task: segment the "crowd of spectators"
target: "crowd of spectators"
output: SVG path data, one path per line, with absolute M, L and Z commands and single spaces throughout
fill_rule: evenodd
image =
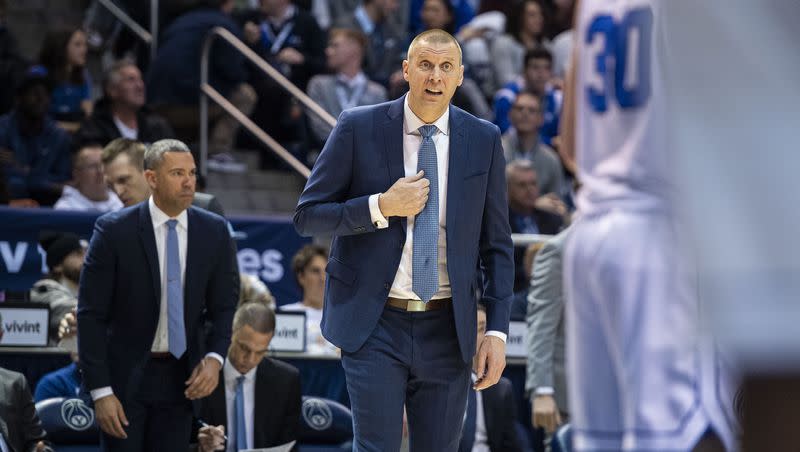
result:
M 0 205 L 109 212 L 145 201 L 151 194 L 142 162 L 146 145 L 163 138 L 180 138 L 197 150 L 201 52 L 211 28 L 224 27 L 335 118 L 348 108 L 379 103 L 403 95 L 408 88 L 400 70 L 410 39 L 420 31 L 441 27 L 456 36 L 462 47 L 466 78 L 452 100 L 455 105 L 496 124 L 503 133 L 511 226 L 515 233 L 556 234 L 570 223 L 572 175 L 559 154 L 558 126 L 561 112 L 563 79 L 571 50 L 572 0 L 185 0 L 162 10 L 159 45 L 154 60 L 145 58 L 140 45 L 132 45 L 123 28 L 92 4 L 84 27 L 48 30 L 38 55 L 28 59 L 20 53 L 16 39 L 4 25 L 6 0 L 0 0 L 0 125 Z M 224 41 L 216 39 L 209 57 L 209 84 L 260 127 L 310 167 L 332 129 Z M 261 281 L 242 278 L 243 303 L 256 302 L 287 311 L 302 311 L 306 314 L 309 348 L 320 353 L 338 353 L 319 333 L 324 300 L 326 249 L 313 246 L 302 249 L 293 261 L 293 271 L 303 294 L 301 300 L 275 300 Z M 74 236 L 43 237 L 50 273 L 33 287 L 31 297 L 52 305 L 51 344 L 73 336 L 74 308 L 83 249 Z M 262 170 L 287 168 L 255 138 L 240 130 L 238 122 L 212 103 L 209 171 L 243 172 L 249 170 L 230 153 L 234 150 L 259 151 Z M 536 249 L 517 248 L 515 281 L 520 317 L 524 316 Z M 120 0 L 118 5 L 146 24 L 147 11 L 137 2 Z M 222 214 L 222 208 L 213 196 L 197 192 L 195 204 Z M 106 51 L 99 73 L 88 61 Z M 58 375 L 70 379 L 76 373 L 74 364 Z M 531 386 L 531 397 L 552 395 Z M 551 413 L 564 410 L 561 399 Z

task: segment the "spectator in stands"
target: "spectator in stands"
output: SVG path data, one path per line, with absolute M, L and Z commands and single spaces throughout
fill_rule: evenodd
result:
M 325 270 L 327 264 L 328 254 L 324 248 L 317 245 L 310 244 L 301 248 L 292 259 L 292 269 L 298 284 L 302 291 L 302 300 L 298 302 L 280 306 L 278 310 L 286 312 L 302 312 L 306 313 L 307 351 L 313 354 L 333 354 L 338 353 L 337 348 L 328 342 L 322 335 L 320 325 L 322 318 L 326 275 Z
M 276 307 L 276 302 L 274 297 L 268 287 L 256 275 L 240 272 L 240 294 L 237 307 L 247 303 L 258 303 L 263 304 L 274 310 Z
M 15 37 L 8 28 L 6 24 L 6 0 L 0 0 L 0 84 L 3 88 L 0 92 L 0 115 L 5 114 L 10 111 L 14 104 L 14 97 L 16 90 L 24 75 L 27 65 L 26 59 L 22 55 Z
M 351 29 L 335 28 L 329 32 L 329 42 L 326 52 L 329 67 L 334 73 L 330 75 L 316 75 L 310 81 L 308 87 L 308 95 L 334 117 L 338 117 L 340 113 L 346 109 L 358 106 L 377 104 L 387 100 L 386 90 L 383 86 L 368 79 L 362 70 L 363 60 L 368 43 L 365 35 L 359 31 Z M 309 117 L 312 130 L 317 140 L 324 142 L 332 130 L 330 126 L 314 114 L 310 112 Z
M 512 301 L 511 312 L 511 320 L 516 321 L 525 321 L 528 303 L 528 294 L 530 287 L 527 286 L 514 293 L 514 297 Z M 532 275 L 534 260 L 539 251 L 543 247 L 543 242 L 536 242 L 525 247 L 523 258 L 524 275 Z
M 442 29 L 453 35 L 464 25 L 475 17 L 475 11 L 474 4 L 479 3 L 472 0 L 411 0 L 410 7 L 410 26 L 411 34 L 415 35 L 425 30 L 436 28 Z M 439 26 L 435 26 L 431 27 L 432 16 L 447 16 L 450 18 Z
M 525 90 L 533 93 L 540 97 L 544 116 L 544 121 L 540 131 L 541 141 L 548 145 L 552 145 L 552 138 L 558 135 L 559 120 L 562 104 L 562 92 L 556 88 L 550 83 L 552 78 L 552 56 L 549 51 L 539 48 L 526 53 L 524 59 L 525 72 L 523 76 L 507 84 L 495 94 L 494 101 L 495 122 L 504 134 L 511 125 L 509 117 L 510 109 L 517 94 Z
M 122 137 L 149 143 L 166 138 L 172 138 L 174 133 L 171 127 L 164 118 L 149 111 L 145 106 L 145 87 L 140 70 L 132 61 L 122 60 L 113 64 L 108 73 L 104 88 L 104 98 L 98 102 L 92 115 L 84 121 L 76 134 L 76 143 L 97 143 L 105 145 L 115 138 Z
M 530 161 L 536 170 L 541 194 L 553 193 L 560 198 L 565 189 L 564 170 L 557 153 L 549 146 L 540 140 L 540 129 L 544 121 L 541 100 L 537 95 L 527 91 L 522 91 L 516 96 L 513 102 L 509 116 L 511 121 L 511 127 L 502 135 L 502 140 L 506 161 L 521 159 Z
M 323 71 L 325 67 L 325 37 L 313 16 L 297 7 L 288 0 L 261 0 L 259 9 L 248 13 L 242 18 L 245 42 L 257 53 L 301 90 L 305 90 L 311 77 Z M 302 161 L 306 160 L 305 127 L 302 110 L 284 88 L 257 69 L 251 68 L 250 82 L 259 97 L 252 114 L 253 121 Z M 249 136 L 240 134 L 240 141 L 243 146 L 262 149 L 261 167 L 265 169 L 284 166 L 262 144 Z
M 557 19 L 556 24 L 558 30 L 563 30 L 554 36 L 550 49 L 553 56 L 553 76 L 563 80 L 566 76 L 567 66 L 572 54 L 574 39 L 574 33 L 572 28 L 572 24 L 574 19 L 575 5 L 575 0 L 556 0 L 555 4 L 557 8 Z
M 0 367 L 0 420 L 0 451 L 19 452 L 44 452 L 53 450 L 48 442 L 44 441 L 46 433 L 42 427 L 41 422 L 37 414 L 32 396 L 26 379 L 23 374 L 5 369 Z
M 150 65 L 147 75 L 148 102 L 171 119 L 177 129 L 182 122 L 197 126 L 198 116 L 197 108 L 200 97 L 200 71 L 202 48 L 209 31 L 215 27 L 222 27 L 241 39 L 241 29 L 230 16 L 235 0 L 206 0 L 199 6 L 174 19 L 159 37 L 159 47 L 157 57 Z M 256 101 L 256 94 L 252 87 L 246 83 L 247 73 L 244 56 L 227 43 L 218 39 L 213 44 L 209 54 L 209 84 L 246 116 L 251 113 Z M 209 148 L 213 162 L 220 158 L 213 155 L 232 151 L 239 123 L 219 107 L 215 106 L 208 111 L 215 125 L 211 128 Z M 231 160 L 228 154 L 223 160 Z
M 51 84 L 40 71 L 29 70 L 17 90 L 15 108 L 8 114 L 0 117 L 0 166 L 4 166 L 10 198 L 15 199 L 32 198 L 41 205 L 52 205 L 61 194 L 64 182 L 70 179 L 71 174 L 70 153 L 70 138 L 66 132 L 56 126 L 55 122 L 47 117 L 50 101 Z
M 115 193 L 107 186 L 104 174 L 104 166 L 102 160 L 102 147 L 98 145 L 88 145 L 80 148 L 73 156 L 73 180 L 72 185 L 65 185 L 61 196 L 54 206 L 54 209 L 109 212 L 121 209 L 123 204 Z
M 485 451 L 494 452 L 521 452 L 522 448 L 516 430 L 516 402 L 513 396 L 513 388 L 511 382 L 505 377 L 501 377 L 498 383 L 481 391 L 476 391 L 470 386 L 462 436 L 459 446 L 459 451 L 481 452 Z M 483 303 L 477 303 L 477 343 L 479 347 L 484 338 L 486 330 L 486 311 Z M 472 377 L 473 384 L 478 379 L 473 370 Z M 478 367 L 478 363 L 474 362 L 473 369 Z
M 402 59 L 408 36 L 388 19 L 398 12 L 399 0 L 363 0 L 362 4 L 358 6 L 352 15 L 341 17 L 335 22 L 335 26 L 359 30 L 365 34 L 369 39 L 370 46 L 367 52 L 365 71 L 369 78 L 383 85 L 388 86 L 390 76 L 395 72 Z
M 92 86 L 90 76 L 86 67 L 87 57 L 87 38 L 85 32 L 79 29 L 49 31 L 45 36 L 39 56 L 39 62 L 46 71 L 53 84 L 52 96 L 50 110 L 51 115 L 55 120 L 76 123 L 80 121 L 91 114 L 93 108 L 92 97 Z M 76 125 L 71 131 L 78 130 Z
M 151 191 L 144 174 L 143 161 L 146 147 L 140 142 L 125 138 L 117 138 L 109 143 L 103 150 L 102 158 L 106 180 L 125 206 L 128 207 L 147 200 L 151 196 Z M 223 207 L 213 194 L 195 192 L 194 200 L 192 204 L 197 207 L 213 212 L 224 217 Z
M 238 308 L 234 317 L 231 344 L 219 378 L 221 384 L 207 397 L 200 400 L 198 414 L 209 426 L 200 428 L 196 435 L 199 452 L 208 452 L 216 450 L 238 450 L 274 447 L 296 440 L 298 427 L 300 422 L 301 396 L 299 371 L 292 366 L 266 356 L 275 328 L 275 314 L 269 307 L 258 303 L 247 303 Z M 226 449 L 224 434 L 228 439 Z
M 564 248 L 570 229 L 568 228 L 546 242 L 536 257 L 531 278 L 531 289 L 528 296 L 527 326 L 528 330 L 526 391 L 530 394 L 532 409 L 532 424 L 534 428 L 544 428 L 547 434 L 552 434 L 562 422 L 567 422 L 567 394 L 565 368 L 564 301 L 562 271 L 562 259 Z
M 77 306 L 77 298 L 80 274 L 84 262 L 85 252 L 85 247 L 77 235 L 67 232 L 45 231 L 41 233 L 39 242 L 46 255 L 46 262 L 49 272 L 45 277 L 35 283 L 30 291 L 30 298 L 32 302 L 46 303 L 50 306 L 49 342 L 55 345 L 60 321 Z
M 500 87 L 521 76 L 525 67 L 522 63 L 527 52 L 540 48 L 548 46 L 549 42 L 546 37 L 546 29 L 549 17 L 547 15 L 548 11 L 542 0 L 524 0 L 517 3 L 517 7 L 507 16 L 506 33 L 495 38 L 492 43 L 491 51 L 495 73 L 495 77 Z
M 46 374 L 40 379 L 35 388 L 34 397 L 35 402 L 57 397 L 73 398 L 79 396 L 80 392 L 81 379 L 77 361 L 77 353 L 72 352 L 69 357 L 74 361 L 66 366 Z
M 512 233 L 539 234 L 557 234 L 563 226 L 564 222 L 563 218 L 558 215 L 537 207 L 537 201 L 540 196 L 536 171 L 530 162 L 523 160 L 515 160 L 506 165 L 506 175 L 508 191 L 509 217 Z M 526 289 L 529 283 L 530 275 L 525 273 L 523 262 L 524 254 L 524 249 L 520 247 L 515 247 L 515 277 L 514 292 Z

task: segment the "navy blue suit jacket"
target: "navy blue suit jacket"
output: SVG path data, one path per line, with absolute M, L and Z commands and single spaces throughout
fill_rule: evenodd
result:
M 136 389 L 155 337 L 161 297 L 161 280 L 154 231 L 147 201 L 98 218 L 81 273 L 78 310 L 78 333 L 80 366 L 87 391 L 111 385 L 115 394 L 123 403 Z M 216 352 L 225 358 L 230 342 L 232 319 L 238 299 L 239 279 L 234 246 L 223 217 L 198 208 L 189 207 L 186 264 L 184 286 L 184 319 L 187 338 L 188 373 L 208 352 Z
M 348 110 L 342 113 L 314 167 L 297 207 L 294 218 L 295 227 L 301 235 L 334 235 L 327 271 L 322 333 L 330 341 L 348 353 L 359 349 L 372 332 L 382 312 L 398 268 L 406 236 L 406 218 L 390 217 L 389 228 L 379 229 L 372 223 L 368 203 L 369 195 L 387 191 L 404 173 L 403 144 L 403 97 L 390 102 Z M 447 266 L 452 292 L 456 328 L 463 360 L 469 363 L 475 352 L 476 329 L 475 278 L 479 257 L 485 269 L 487 282 L 483 295 L 487 308 L 487 330 L 507 332 L 513 284 L 513 248 L 510 236 L 503 151 L 498 128 L 455 107 L 450 106 L 450 140 L 446 221 Z

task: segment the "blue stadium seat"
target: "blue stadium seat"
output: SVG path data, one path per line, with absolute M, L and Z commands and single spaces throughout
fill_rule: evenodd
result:
M 572 452 L 572 436 L 571 425 L 568 423 L 561 426 L 552 437 L 550 447 L 551 452 Z
M 36 410 L 50 441 L 56 446 L 58 451 L 85 452 L 92 452 L 99 451 L 99 427 L 96 422 L 93 408 L 85 403 L 82 399 L 58 397 L 43 400 L 35 404 Z
M 351 443 L 353 436 L 351 411 L 345 406 L 335 401 L 321 397 L 303 396 L 302 401 L 301 416 L 298 434 L 298 444 L 301 451 L 335 451 L 352 450 Z

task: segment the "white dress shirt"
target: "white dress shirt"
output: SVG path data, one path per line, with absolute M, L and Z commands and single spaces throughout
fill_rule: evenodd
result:
M 439 204 L 438 264 L 439 288 L 431 299 L 451 298 L 451 290 L 449 276 L 447 269 L 446 217 L 447 201 L 447 177 L 449 165 L 450 141 L 449 110 L 432 123 L 437 129 L 432 139 L 436 148 Z M 414 216 L 407 217 L 406 239 L 398 269 L 389 293 L 389 297 L 403 299 L 421 299 L 413 292 L 412 269 Z M 418 129 L 427 124 L 414 114 L 408 103 L 408 96 L 404 99 L 403 147 L 404 169 L 406 178 L 417 173 L 418 154 L 422 139 Z M 379 230 L 388 227 L 388 221 L 380 210 L 378 200 L 380 193 L 369 196 L 369 206 L 372 221 Z M 486 335 L 496 336 L 506 342 L 506 334 L 498 331 L 487 331 Z
M 167 258 L 166 249 L 168 229 L 167 221 L 172 219 L 157 206 L 151 196 L 148 201 L 148 205 L 153 226 L 159 265 L 161 292 L 159 315 L 155 336 L 151 348 L 151 352 L 169 352 L 168 336 L 167 271 Z M 185 209 L 175 218 L 178 222 L 175 228 L 177 232 L 182 284 L 185 284 L 185 276 L 188 234 L 188 216 Z M 111 387 L 104 387 L 90 391 L 93 401 L 113 393 Z M 209 353 L 205 356 L 213 357 L 223 365 L 224 359 L 217 353 Z
M 247 445 L 234 445 L 236 436 L 236 425 L 234 422 L 236 415 L 235 400 L 236 394 L 237 378 L 242 375 L 233 366 L 227 358 L 223 367 L 227 420 L 226 435 L 229 439 L 226 448 L 226 452 L 236 452 L 237 449 L 253 449 L 254 421 L 255 387 L 256 366 L 244 375 L 245 378 L 243 383 L 244 403 L 245 427 L 247 441 Z

